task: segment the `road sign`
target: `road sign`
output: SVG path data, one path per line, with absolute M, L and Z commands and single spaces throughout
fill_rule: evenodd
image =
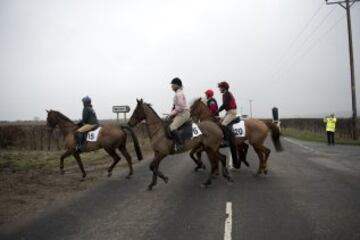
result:
M 119 106 L 113 106 L 112 109 L 114 113 L 128 113 L 130 111 L 130 107 L 126 105 L 123 105 Z

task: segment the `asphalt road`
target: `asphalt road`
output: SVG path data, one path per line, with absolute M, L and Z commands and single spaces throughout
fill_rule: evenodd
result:
M 58 208 L 50 206 L 46 212 L 30 223 L 5 234 L 6 229 L 0 229 L 0 239 L 38 240 L 45 239 L 79 239 L 170 240 L 180 240 L 245 239 L 360 239 L 360 146 L 332 146 L 289 139 L 282 139 L 286 151 L 281 153 L 272 152 L 269 161 L 269 176 L 253 177 L 258 165 L 253 149 L 249 151 L 250 168 L 243 167 L 240 171 L 232 171 L 235 183 L 229 184 L 222 177 L 218 177 L 208 189 L 200 189 L 200 183 L 206 179 L 207 172 L 194 173 L 192 162 L 186 154 L 167 158 L 162 162 L 161 169 L 171 179 L 167 185 L 161 181 L 151 193 L 145 190 L 152 176 L 148 168 L 148 161 L 141 162 L 136 166 L 134 179 L 125 181 L 126 168 L 121 176 L 115 175 L 107 182 L 85 193 L 68 205 Z M 227 203 L 232 203 L 231 215 L 225 213 Z M 269 141 L 267 145 L 273 150 L 272 145 Z

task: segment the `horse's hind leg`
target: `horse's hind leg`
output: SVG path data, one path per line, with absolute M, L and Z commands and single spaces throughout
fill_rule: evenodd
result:
M 120 156 L 116 153 L 115 149 L 105 149 L 105 150 L 113 159 L 113 163 L 111 165 L 108 169 L 108 177 L 111 177 L 113 169 L 117 163 L 121 160 Z
M 79 153 L 75 152 L 74 154 L 73 152 L 73 155 L 75 158 L 82 173 L 83 180 L 86 176 L 86 173 L 83 166 Z
M 133 174 L 132 160 L 130 155 L 127 150 L 125 145 L 120 147 L 119 148 L 120 152 L 123 154 L 128 163 L 129 169 L 129 173 L 126 178 L 129 179 L 130 179 Z
M 257 175 L 260 175 L 265 167 L 264 164 L 265 160 L 264 159 L 264 154 L 261 148 L 262 147 L 256 146 L 254 146 L 254 149 L 258 156 L 259 160 L 259 167 L 257 173 Z
M 268 173 L 267 164 L 268 159 L 271 152 L 271 150 L 264 146 L 261 146 L 262 151 L 263 151 L 265 156 L 264 157 L 264 164 L 263 173 L 266 175 Z
M 68 150 L 63 154 L 61 155 L 60 160 L 60 173 L 63 174 L 65 173 L 64 166 L 64 159 L 73 154 L 72 153 L 70 150 Z

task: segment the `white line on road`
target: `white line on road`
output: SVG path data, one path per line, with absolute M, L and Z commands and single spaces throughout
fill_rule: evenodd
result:
M 232 238 L 232 204 L 231 202 L 227 202 L 226 205 L 226 213 L 227 217 L 225 221 L 225 227 L 224 240 L 231 240 Z

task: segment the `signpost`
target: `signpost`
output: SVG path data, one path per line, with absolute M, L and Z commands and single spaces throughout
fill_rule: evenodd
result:
M 113 113 L 116 113 L 117 115 L 117 123 L 119 120 L 119 113 L 124 113 L 124 119 L 126 123 L 126 113 L 130 112 L 130 107 L 127 105 L 120 105 L 118 106 L 113 106 L 112 109 Z

